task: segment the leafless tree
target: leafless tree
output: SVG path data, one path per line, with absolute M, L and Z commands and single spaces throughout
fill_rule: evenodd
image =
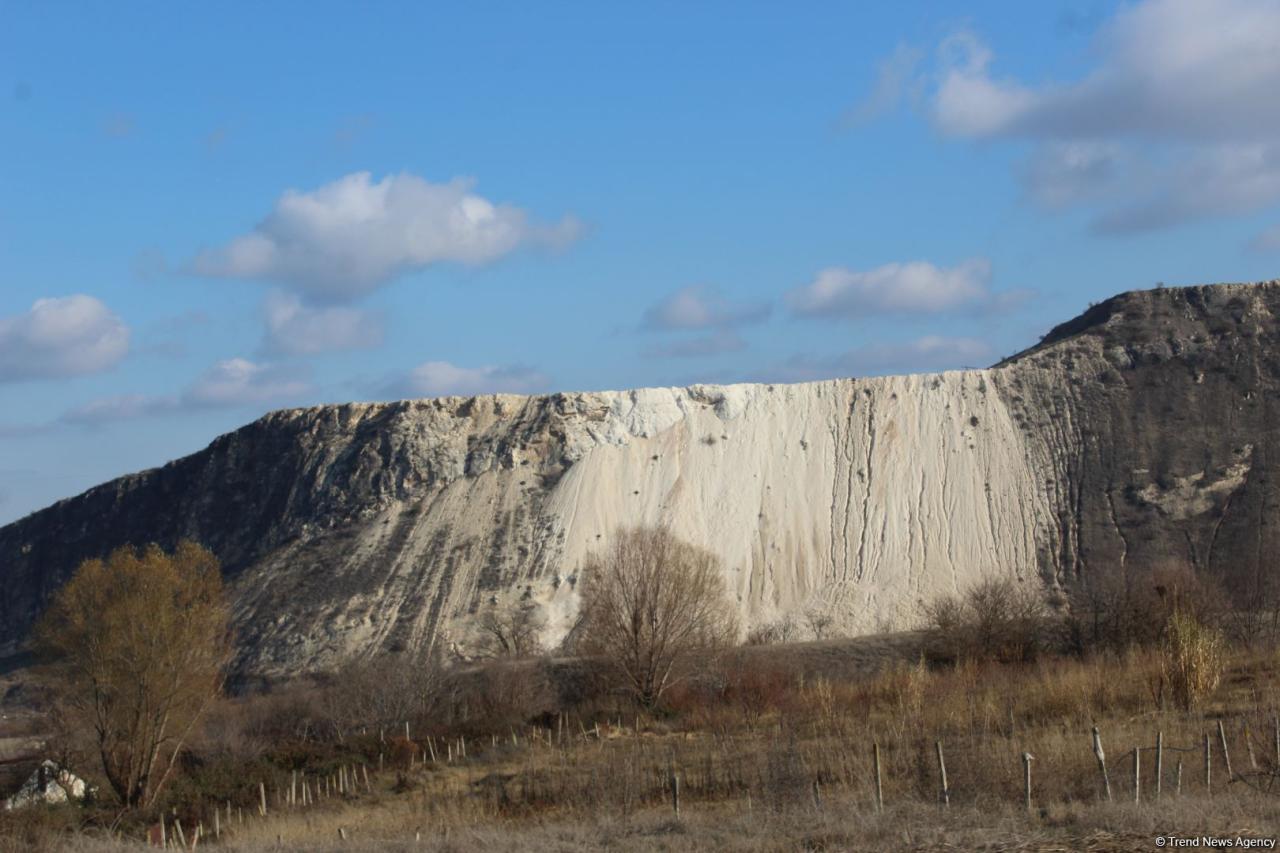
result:
M 542 619 L 537 607 L 530 601 L 504 606 L 497 606 L 484 612 L 478 619 L 477 628 L 479 636 L 475 649 L 477 656 L 489 658 L 512 658 L 536 656 L 543 651 L 540 639 Z
M 738 633 L 734 613 L 726 596 L 719 559 L 711 552 L 683 541 L 664 528 L 642 527 L 619 530 L 606 550 L 589 555 L 583 568 L 583 620 L 580 630 L 582 649 L 599 657 L 643 707 L 653 707 L 668 688 L 710 662 L 717 652 L 732 643 Z
M 924 609 L 937 653 L 972 659 L 987 658 L 1008 661 L 1031 661 L 1050 644 L 1053 638 L 1053 621 L 1048 608 L 1044 590 L 1037 582 L 990 578 L 979 582 L 961 595 L 942 596 L 929 603 Z
M 35 629 L 36 648 L 53 663 L 52 670 L 64 713 L 92 736 L 107 782 L 125 807 L 150 807 L 167 781 L 191 731 L 221 690 L 230 653 L 229 620 L 218 562 L 210 552 L 190 542 L 182 542 L 171 555 L 154 545 L 145 549 L 121 548 L 104 560 L 89 560 L 81 564 L 70 581 L 60 589 Z

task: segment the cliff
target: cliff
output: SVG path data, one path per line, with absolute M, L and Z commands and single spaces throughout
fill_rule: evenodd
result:
M 273 676 L 334 664 L 347 656 L 465 641 L 478 611 L 523 599 L 535 600 L 548 615 L 548 638 L 564 634 L 575 615 L 579 565 L 618 525 L 658 521 L 722 556 L 729 587 L 748 626 L 815 609 L 830 615 L 844 632 L 867 632 L 908 626 L 923 600 L 995 574 L 1068 588 L 1093 573 L 1142 571 L 1178 563 L 1219 576 L 1236 595 L 1257 596 L 1277 580 L 1268 558 L 1276 543 L 1277 397 L 1280 392 L 1280 281 L 1253 285 L 1217 285 L 1122 294 L 1053 330 L 1040 344 L 987 370 L 784 385 L 700 386 L 524 397 L 504 395 L 334 406 L 275 412 L 165 467 L 115 480 L 0 529 L 0 642 L 20 643 L 45 599 L 81 560 L 125 543 L 197 539 L 221 557 L 232 590 L 242 672 Z

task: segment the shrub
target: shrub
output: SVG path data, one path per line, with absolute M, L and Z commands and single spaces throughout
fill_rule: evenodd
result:
M 1054 638 L 1054 622 L 1048 610 L 1042 590 L 1034 582 L 1021 582 L 1011 579 L 989 579 L 980 582 L 961 595 L 942 596 L 926 606 L 925 611 L 931 638 L 932 653 L 936 657 L 946 659 L 990 659 L 1006 662 L 1030 662 L 1052 645 Z
M 640 527 L 618 531 L 609 549 L 589 555 L 583 569 L 583 621 L 579 631 L 582 650 L 598 658 L 643 707 L 653 708 L 668 688 L 713 663 L 717 652 L 732 643 L 737 634 L 736 621 L 725 591 L 719 559 L 713 553 L 678 539 L 667 528 Z
M 172 773 L 187 738 L 220 691 L 230 654 L 229 619 L 218 562 L 210 552 L 192 543 L 182 541 L 171 555 L 153 545 L 141 551 L 126 547 L 116 550 L 105 560 L 85 560 L 68 583 L 60 589 L 35 630 L 37 648 L 53 662 L 63 712 L 91 735 L 107 782 L 125 807 L 150 806 Z
M 1169 618 L 1162 649 L 1162 676 L 1174 702 L 1181 708 L 1190 709 L 1196 706 L 1216 689 L 1221 679 L 1224 665 L 1224 639 L 1221 631 L 1203 623 L 1190 612 L 1179 610 Z
M 1084 582 L 1073 596 L 1069 625 L 1077 650 L 1102 649 L 1121 651 L 1132 646 L 1157 646 L 1162 642 L 1173 614 L 1180 611 L 1188 614 L 1201 624 L 1218 627 L 1229 610 L 1225 594 L 1214 580 L 1182 567 L 1161 567 L 1145 573 L 1103 573 Z

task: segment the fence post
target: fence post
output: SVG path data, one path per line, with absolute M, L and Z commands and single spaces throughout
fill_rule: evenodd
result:
M 1258 770 L 1254 749 L 1252 743 L 1248 722 L 1246 719 L 1243 723 L 1243 735 L 1245 742 L 1251 770 Z
M 1140 800 L 1141 785 L 1140 766 L 1140 758 L 1141 746 L 1135 746 L 1133 753 L 1134 796 L 1134 802 L 1139 804 Z
M 1211 736 L 1207 732 L 1204 737 L 1204 778 L 1206 791 L 1210 793 L 1212 792 L 1211 780 L 1212 776 L 1211 771 Z
M 1106 798 L 1107 802 L 1112 800 L 1112 796 L 1108 773 L 1105 760 L 1105 756 L 1098 728 L 1095 725 L 1092 730 L 1093 746 L 1093 751 L 1101 773 Z
M 946 769 L 941 741 L 939 739 L 935 744 L 937 761 L 940 775 L 941 785 L 941 795 L 944 808 L 949 808 L 949 790 Z
M 265 817 L 267 813 L 267 803 L 265 791 L 265 783 L 261 782 L 259 784 L 260 802 L 259 807 L 261 816 Z
M 1182 776 L 1183 762 L 1180 757 L 1176 766 L 1176 776 L 1175 795 L 1180 797 L 1182 788 Z
M 1224 758 L 1224 768 L 1227 775 L 1228 784 L 1234 777 L 1229 756 L 1225 732 L 1222 721 L 1220 719 L 1217 723 L 1219 738 Z
M 1155 762 L 1155 798 L 1160 799 L 1162 791 L 1162 772 L 1163 750 L 1163 730 L 1157 732 Z
M 877 742 L 873 742 L 873 760 L 874 784 L 876 807 L 878 813 L 882 813 L 884 808 L 882 782 L 880 746 Z
M 1031 763 L 1035 758 L 1030 752 L 1024 752 L 1022 757 L 1024 768 L 1024 795 L 1026 811 L 1030 812 L 1032 808 L 1031 785 Z
M 680 819 L 680 781 L 678 773 L 673 766 L 670 772 L 670 777 L 672 792 L 672 800 L 674 816 L 677 821 Z

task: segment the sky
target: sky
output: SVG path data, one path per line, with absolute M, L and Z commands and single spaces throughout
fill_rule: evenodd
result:
M 1276 278 L 1280 256 L 1280 0 L 1143 0 L 1139 2 L 667 3 L 85 3 L 0 0 L 0 524 L 117 476 L 181 457 L 272 409 L 348 401 L 740 382 L 784 382 L 988 366 L 1115 292 L 1156 286 Z

